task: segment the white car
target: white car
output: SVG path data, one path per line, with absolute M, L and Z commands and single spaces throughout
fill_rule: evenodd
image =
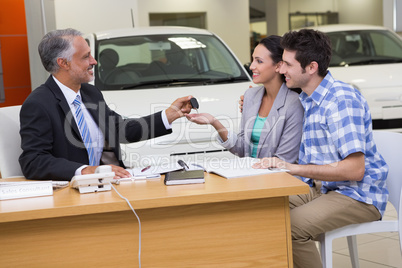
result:
M 395 131 L 402 131 L 402 39 L 394 32 L 386 28 L 378 26 L 360 25 L 345 25 L 340 24 L 312 27 L 312 28 L 326 33 L 330 37 L 332 45 L 332 57 L 329 70 L 335 78 L 351 84 L 360 91 L 367 100 L 371 111 L 374 129 L 387 129 Z
M 178 27 L 147 27 L 99 32 L 86 35 L 86 39 L 98 64 L 95 68 L 95 86 L 101 90 L 109 106 L 121 115 L 128 117 L 137 117 L 147 115 L 166 108 L 177 98 L 189 95 L 193 95 L 199 102 L 199 111 L 210 113 L 221 119 L 226 126 L 237 132 L 241 114 L 238 107 L 239 98 L 253 82 L 250 76 L 231 50 L 220 38 L 208 31 L 194 28 Z M 228 152 L 215 141 L 216 134 L 211 126 L 202 126 L 189 122 L 185 117 L 173 122 L 173 134 L 146 141 L 122 145 L 124 161 L 128 166 L 162 165 L 178 158 L 191 161 L 210 159 L 224 155 L 230 157 Z

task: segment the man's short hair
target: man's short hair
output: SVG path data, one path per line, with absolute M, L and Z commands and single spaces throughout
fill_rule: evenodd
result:
M 284 49 L 290 51 L 296 51 L 295 59 L 300 63 L 302 68 L 305 69 L 307 65 L 314 61 L 318 63 L 318 75 L 324 78 L 327 73 L 332 54 L 330 38 L 322 32 L 310 29 L 302 29 L 298 31 L 292 31 L 285 33 L 281 41 L 281 44 Z
M 83 35 L 80 31 L 73 29 L 69 28 L 67 29 L 55 30 L 48 33 L 43 37 L 38 47 L 38 51 L 43 65 L 46 70 L 47 71 L 52 74 L 56 73 L 59 69 L 57 62 L 57 58 L 63 58 L 69 61 L 71 61 L 74 51 L 73 43 L 74 37 Z

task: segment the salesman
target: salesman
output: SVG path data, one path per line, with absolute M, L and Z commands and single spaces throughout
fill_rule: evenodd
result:
M 131 176 L 125 169 L 121 156 L 120 143 L 129 143 L 149 139 L 171 133 L 171 123 L 191 110 L 190 100 L 191 96 L 183 97 L 176 100 L 165 110 L 137 119 L 124 119 L 107 106 L 101 92 L 95 87 L 87 83 L 94 79 L 93 69 L 97 62 L 90 53 L 90 48 L 79 31 L 72 29 L 63 29 L 47 33 L 40 42 L 38 49 L 43 66 L 51 74 L 47 81 L 32 92 L 22 105 L 20 115 L 21 129 L 20 129 L 22 153 L 19 160 L 23 174 L 27 179 L 46 180 L 70 180 L 74 176 L 94 173 L 97 166 L 105 164 L 110 164 L 118 179 Z

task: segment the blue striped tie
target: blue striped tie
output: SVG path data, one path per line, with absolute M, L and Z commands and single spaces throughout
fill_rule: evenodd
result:
M 95 158 L 95 153 L 94 148 L 90 145 L 92 145 L 92 143 L 89 130 L 87 125 L 82 111 L 81 106 L 80 96 L 78 94 L 77 96 L 73 103 L 75 106 L 76 110 L 75 112 L 76 118 L 81 135 L 88 153 L 89 159 L 89 165 L 93 166 L 97 166 L 97 162 Z

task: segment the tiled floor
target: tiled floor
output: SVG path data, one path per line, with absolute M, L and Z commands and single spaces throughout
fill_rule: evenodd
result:
M 398 268 L 402 268 L 402 259 L 400 250 L 398 233 L 375 233 L 377 234 L 361 235 L 357 236 L 360 265 L 361 268 L 388 268 L 393 267 Z M 333 240 L 333 268 L 352 268 L 350 261 L 348 248 L 346 238 L 341 238 Z M 391 220 L 397 218 L 397 214 L 392 205 L 388 203 L 387 209 L 383 220 Z

